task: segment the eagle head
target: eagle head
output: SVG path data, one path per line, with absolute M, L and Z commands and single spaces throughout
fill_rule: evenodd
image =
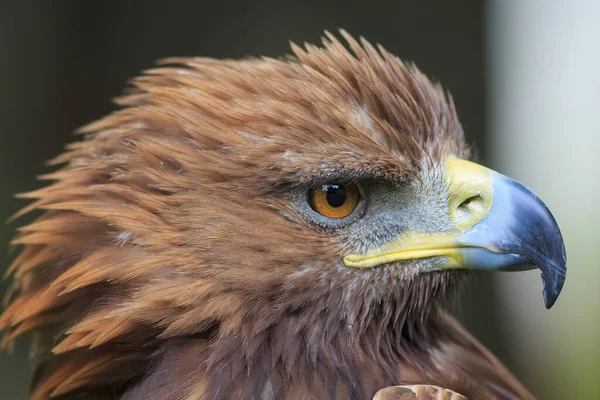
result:
M 566 259 L 561 233 L 547 208 L 532 192 L 513 180 L 472 162 L 451 98 L 414 67 L 363 40 L 360 44 L 344 32 L 350 51 L 329 33 L 322 48 L 293 46 L 294 55 L 284 59 L 217 60 L 204 58 L 169 59 L 134 80 L 132 90 L 117 101 L 121 109 L 81 129 L 85 137 L 51 162 L 61 168 L 42 177 L 51 184 L 22 196 L 36 200 L 19 213 L 43 209 L 43 214 L 21 230 L 13 242 L 23 248 L 10 268 L 15 278 L 10 304 L 0 319 L 6 344 L 25 331 L 33 333 L 32 356 L 35 367 L 32 398 L 65 397 L 83 393 L 134 398 L 307 398 L 297 393 L 323 398 L 366 398 L 383 386 L 422 379 L 449 382 L 450 377 L 494 390 L 509 378 L 477 377 L 486 366 L 470 367 L 455 354 L 479 352 L 440 309 L 472 269 L 504 270 L 541 269 L 546 305 L 550 308 L 564 283 Z M 508 393 L 521 393 L 515 384 L 506 383 Z

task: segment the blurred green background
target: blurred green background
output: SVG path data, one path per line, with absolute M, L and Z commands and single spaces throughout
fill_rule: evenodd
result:
M 600 144 L 596 107 L 600 106 L 600 47 L 600 2 L 592 0 L 424 1 L 237 1 L 221 2 L 181 1 L 95 2 L 70 1 L 52 2 L 22 2 L 1 0 L 0 11 L 0 219 L 5 219 L 25 204 L 11 195 L 39 187 L 34 177 L 45 171 L 44 161 L 56 155 L 73 137 L 72 130 L 115 109 L 109 99 L 121 93 L 128 78 L 151 66 L 156 59 L 169 56 L 243 57 L 249 55 L 279 56 L 289 52 L 289 42 L 318 42 L 324 30 L 334 31 L 339 27 L 378 43 L 405 60 L 411 60 L 453 94 L 463 126 L 481 161 L 522 181 L 540 195 L 556 215 L 567 243 L 570 269 L 564 291 L 552 311 L 544 310 L 538 272 L 496 276 L 480 275 L 459 301 L 460 319 L 489 348 L 541 399 L 600 399 L 600 307 L 597 232 L 600 221 L 600 183 L 597 156 Z M 12 355 L 0 353 L 0 399 L 25 399 L 29 377 L 26 342 L 20 341 Z M 8 241 L 23 221 L 0 227 L 0 242 L 7 245 L 0 253 L 0 271 L 10 262 Z

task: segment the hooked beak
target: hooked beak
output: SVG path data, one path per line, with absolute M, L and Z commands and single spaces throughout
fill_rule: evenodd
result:
M 545 308 L 551 308 L 559 295 L 566 277 L 566 257 L 564 241 L 556 221 L 544 203 L 532 192 L 521 184 L 501 174 L 469 161 L 451 158 L 446 161 L 445 169 L 449 202 L 449 216 L 454 229 L 443 232 L 405 232 L 393 240 L 364 254 L 349 254 L 342 259 L 347 267 L 370 268 L 395 261 L 440 256 L 446 259 L 439 269 L 460 268 L 509 271 L 528 270 L 538 267 L 541 271 Z

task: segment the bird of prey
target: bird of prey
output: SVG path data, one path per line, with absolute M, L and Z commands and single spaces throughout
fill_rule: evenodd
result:
M 565 281 L 566 253 L 558 225 L 544 204 L 527 187 L 472 161 L 451 97 L 414 67 L 364 40 L 356 40 L 342 30 L 347 46 L 327 32 L 321 47 L 292 45 L 293 55 L 280 59 L 217 60 L 208 58 L 169 58 L 133 81 L 131 90 L 118 100 L 119 110 L 81 129 L 86 136 L 50 162 L 58 169 L 41 177 L 50 184 L 21 197 L 34 200 L 14 217 L 37 210 L 41 215 L 21 229 L 12 243 L 22 248 L 9 270 L 15 280 L 0 321 L 5 347 L 17 336 L 29 333 L 34 370 L 30 399 L 373 399 L 529 399 L 533 396 L 480 344 L 444 310 L 473 269 L 496 270 L 541 269 L 546 307 L 553 305 Z

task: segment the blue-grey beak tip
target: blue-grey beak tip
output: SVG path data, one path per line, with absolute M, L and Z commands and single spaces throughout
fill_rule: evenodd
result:
M 566 251 L 564 241 L 556 220 L 543 202 L 531 191 L 521 184 L 509 178 L 502 176 L 498 176 L 498 184 L 502 185 L 500 197 L 507 196 L 505 200 L 510 206 L 503 210 L 502 217 L 512 220 L 510 232 L 507 236 L 513 239 L 502 242 L 499 246 L 504 252 L 522 255 L 527 258 L 540 269 L 543 283 L 543 295 L 546 308 L 551 308 L 556 301 L 561 291 L 565 281 L 567 269 Z
M 543 283 L 543 295 L 546 308 L 549 309 L 554 305 L 563 287 L 566 277 L 567 263 L 564 245 L 562 245 L 558 250 L 560 253 L 553 259 L 546 257 L 540 257 L 537 263 L 541 271 L 541 276 Z M 562 244 L 562 236 L 556 240 Z

